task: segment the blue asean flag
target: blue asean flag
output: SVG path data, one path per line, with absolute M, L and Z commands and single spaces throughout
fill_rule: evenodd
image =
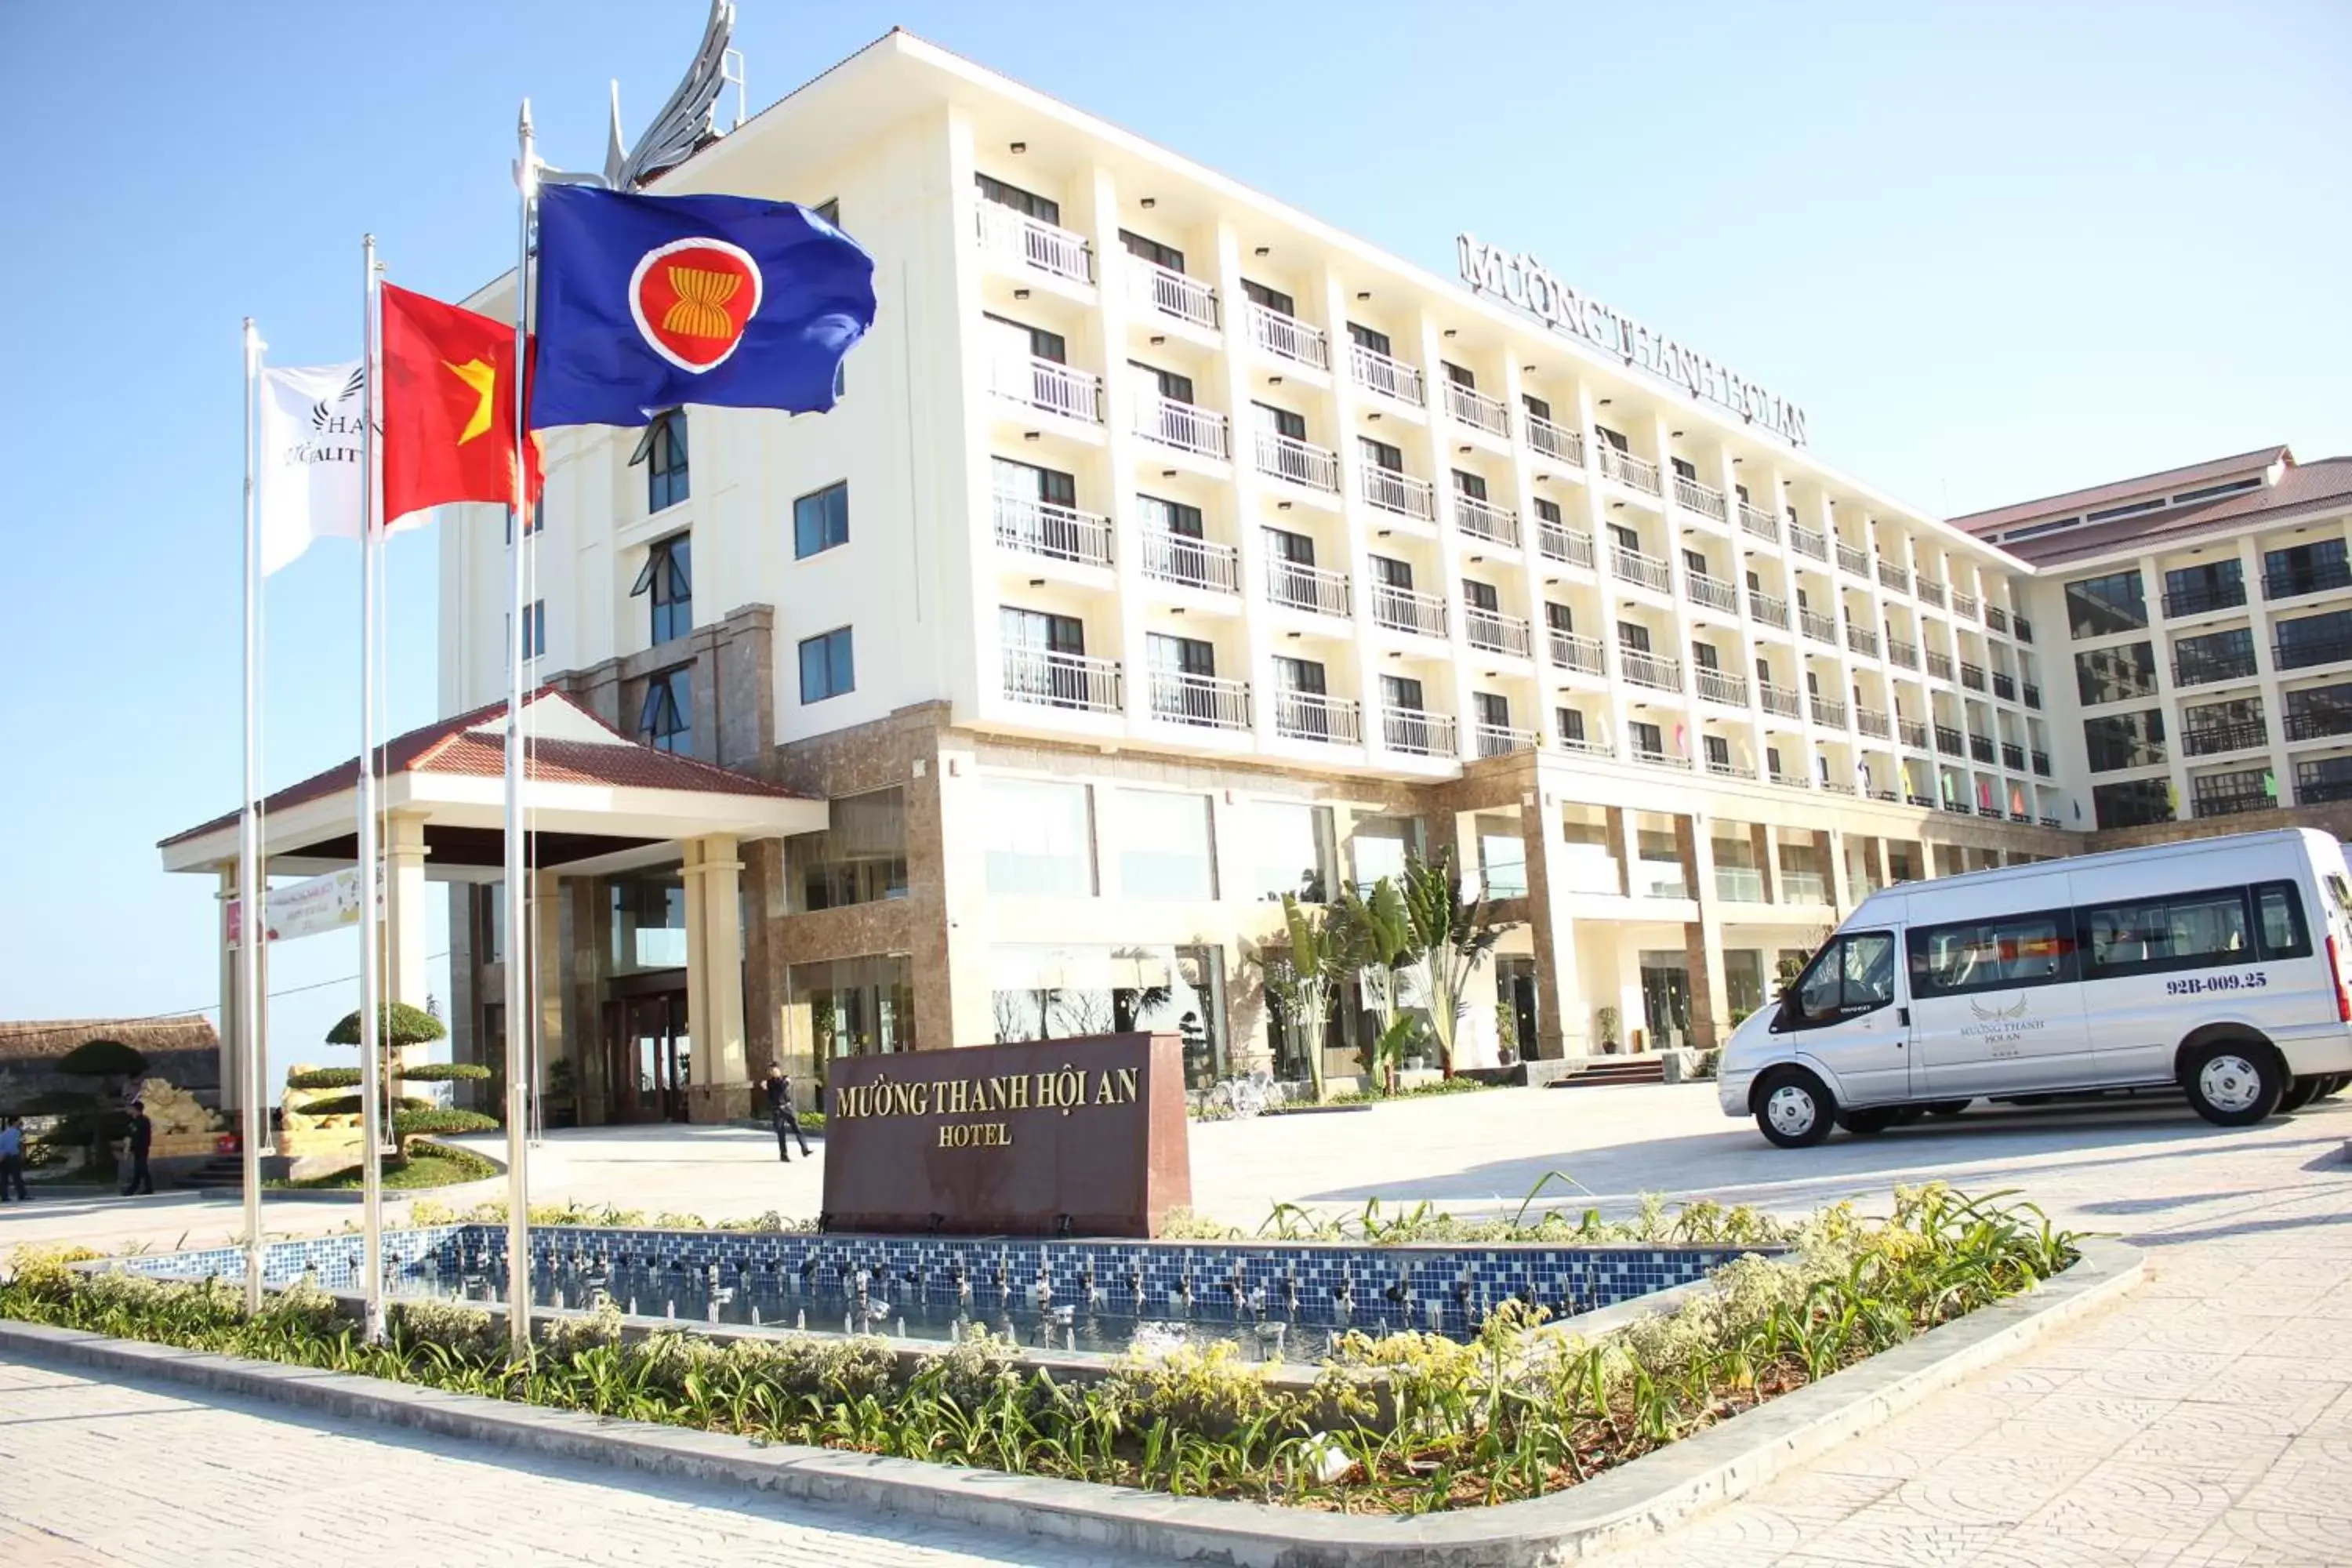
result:
M 657 197 L 557 184 L 540 200 L 536 368 L 532 378 L 530 425 L 534 428 L 585 424 L 643 426 L 657 411 L 685 404 L 814 412 L 831 408 L 840 361 L 872 323 L 876 310 L 872 257 L 832 226 L 794 204 L 725 195 Z

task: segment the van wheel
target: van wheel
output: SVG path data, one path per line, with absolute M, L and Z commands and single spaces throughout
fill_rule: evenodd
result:
M 1927 1114 L 1942 1117 L 1958 1116 L 1966 1110 L 1970 1101 L 1963 1100 L 1932 1102 L 1924 1108 Z
M 2194 1110 L 2215 1125 L 2232 1127 L 2252 1125 L 2275 1112 L 2287 1088 L 2287 1077 L 2278 1058 L 2266 1044 L 2247 1040 L 2227 1040 L 2199 1047 L 2186 1055 L 2179 1079 Z
M 1836 1113 L 1835 1101 L 1815 1076 L 1801 1068 L 1783 1067 L 1768 1073 L 1756 1087 L 1753 1101 L 1758 1126 L 1769 1142 L 1781 1148 L 1807 1147 L 1820 1143 L 1830 1134 Z
M 2305 1075 L 2294 1078 L 2282 1098 L 2278 1108 L 2281 1115 L 2299 1110 L 2315 1100 L 2326 1082 L 2326 1078 L 2317 1075 Z
M 1867 1136 L 1880 1133 L 1897 1124 L 1904 1118 L 1899 1108 L 1881 1107 L 1836 1112 L 1834 1120 L 1837 1125 L 1852 1134 Z

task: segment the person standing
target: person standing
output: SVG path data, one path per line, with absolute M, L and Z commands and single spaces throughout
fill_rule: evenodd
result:
M 130 1109 L 129 1150 L 132 1163 L 131 1175 L 122 1194 L 129 1195 L 142 1192 L 152 1195 L 154 1192 L 149 1161 L 153 1134 L 153 1123 L 143 1110 L 143 1102 L 134 1100 Z
M 10 1116 L 0 1121 L 0 1203 L 6 1203 L 12 1184 L 17 1202 L 29 1202 L 29 1196 L 24 1179 L 23 1134 L 20 1118 Z
M 787 1134 L 798 1141 L 803 1157 L 809 1156 L 811 1152 L 794 1110 L 791 1081 L 779 1063 L 772 1063 L 761 1086 L 765 1093 L 782 1162 L 790 1163 Z

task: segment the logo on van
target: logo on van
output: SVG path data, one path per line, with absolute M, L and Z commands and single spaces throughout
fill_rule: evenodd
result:
M 1989 1008 L 1972 1000 L 1969 1004 L 1971 1011 L 1979 1020 L 1990 1023 L 1998 1021 L 2018 1019 L 2024 1016 L 2030 999 L 2021 994 L 2013 1004 L 2006 1007 Z

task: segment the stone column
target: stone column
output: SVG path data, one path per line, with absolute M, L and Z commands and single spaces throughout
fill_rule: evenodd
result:
M 218 961 L 219 994 L 217 1054 L 220 1110 L 226 1112 L 243 1109 L 243 1071 L 239 1043 L 241 1036 L 237 978 L 237 950 L 229 945 L 230 908 L 237 896 L 238 862 L 232 860 L 219 866 L 216 893 L 215 940 Z
M 1784 901 L 1780 888 L 1780 875 L 1777 831 L 1769 824 L 1756 823 L 1748 825 L 1751 852 L 1762 880 L 1764 901 L 1776 904 Z
M 905 795 L 908 873 L 909 964 L 918 1047 L 926 1050 L 993 1042 L 995 1028 L 989 966 L 990 927 L 985 884 L 985 825 L 974 756 L 968 749 L 941 746 L 917 761 Z
M 1619 873 L 1619 896 L 1631 897 L 1635 885 L 1633 859 L 1638 850 L 1638 838 L 1628 808 L 1608 805 L 1604 810 L 1608 850 L 1617 862 Z
M 694 1122 L 721 1121 L 750 1114 L 750 1079 L 744 1054 L 739 893 L 740 864 L 732 835 L 714 835 L 685 843 L 683 866 L 688 924 L 688 1004 L 692 1058 L 689 1116 Z
M 552 871 L 536 871 L 532 875 L 530 908 L 536 917 L 531 959 L 534 968 L 534 995 L 538 1011 L 538 1088 L 544 1093 L 555 1062 L 571 1059 L 567 1025 L 567 988 L 563 982 L 564 912 L 562 879 Z M 576 1087 L 578 1063 L 572 1063 Z
M 1699 920 L 1685 923 L 1685 934 L 1691 993 L 1691 1038 L 1685 1043 L 1701 1048 L 1716 1048 L 1729 1034 L 1721 915 L 1714 884 L 1714 865 L 1709 826 L 1695 815 L 1677 815 L 1675 828 L 1686 888 L 1698 907 Z
M 1521 804 L 1522 839 L 1527 848 L 1528 909 L 1537 978 L 1538 1037 L 1528 1056 L 1550 1059 L 1589 1051 L 1587 1018 L 1570 920 L 1565 907 L 1570 895 L 1553 863 L 1564 845 L 1556 806 L 1547 805 L 1540 790 Z
M 1841 918 L 1852 910 L 1853 902 L 1842 831 L 1833 828 L 1815 831 L 1816 853 L 1823 862 L 1825 891 L 1833 909 Z
M 383 851 L 383 995 L 386 1001 L 423 1009 L 428 1000 L 429 980 L 425 923 L 426 900 L 425 822 L 421 814 L 394 811 L 386 816 Z M 386 1055 L 387 1071 L 421 1060 L 425 1047 L 413 1047 Z

